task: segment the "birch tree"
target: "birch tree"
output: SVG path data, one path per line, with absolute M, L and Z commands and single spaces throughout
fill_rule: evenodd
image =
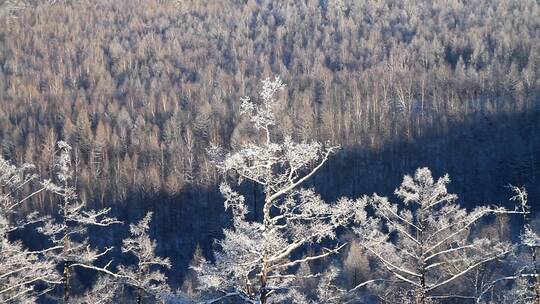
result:
M 389 276 L 387 283 L 380 283 L 385 294 L 378 294 L 385 302 L 431 303 L 447 299 L 457 299 L 473 301 L 477 300 L 477 295 L 464 293 L 457 283 L 474 270 L 483 265 L 503 258 L 513 251 L 514 247 L 510 243 L 497 240 L 471 236 L 470 229 L 484 218 L 491 215 L 522 214 L 521 209 L 509 210 L 501 207 L 484 206 L 468 211 L 456 203 L 457 196 L 447 192 L 447 185 L 450 181 L 448 174 L 434 181 L 429 168 L 417 169 L 413 177 L 407 175 L 395 193 L 404 202 L 400 205 L 390 203 L 387 198 L 376 195 L 369 199 L 369 206 L 373 208 L 375 217 L 365 227 L 356 229 L 362 244 L 366 251 L 378 260 L 381 266 L 386 269 Z M 359 285 L 366 285 L 371 282 L 366 282 Z
M 48 183 L 48 188 L 62 198 L 61 203 L 58 207 L 58 220 L 50 220 L 39 230 L 49 237 L 56 249 L 53 254 L 53 258 L 60 266 L 62 270 L 63 303 L 70 303 L 71 299 L 70 290 L 71 286 L 72 268 L 79 267 L 92 270 L 111 275 L 116 277 L 118 275 L 110 271 L 111 260 L 101 267 L 95 263 L 113 249 L 111 247 L 100 250 L 92 247 L 88 242 L 87 229 L 92 226 L 99 227 L 107 227 L 121 222 L 108 215 L 110 208 L 95 210 L 88 209 L 85 202 L 78 199 L 73 183 L 73 173 L 71 167 L 71 147 L 61 140 L 57 145 L 58 149 L 54 164 L 56 172 L 57 184 Z
M 273 132 L 276 122 L 275 111 L 278 102 L 276 94 L 285 87 L 279 78 L 263 80 L 259 103 L 252 102 L 249 97 L 243 98 L 241 106 L 241 114 L 246 115 L 262 137 L 244 145 L 236 151 L 225 154 L 216 148 L 210 151 L 216 161 L 218 169 L 224 174 L 231 174 L 237 177 L 240 183 L 246 179 L 262 186 L 264 193 L 261 222 L 249 221 L 247 216 L 249 212 L 244 196 L 237 192 L 227 183 L 221 183 L 220 190 L 225 198 L 224 207 L 232 212 L 232 228 L 224 230 L 225 238 L 218 242 L 219 250 L 215 252 L 215 263 L 204 262 L 197 269 L 202 288 L 209 297 L 207 303 L 223 302 L 232 297 L 236 303 L 281 303 L 286 299 L 296 297 L 295 280 L 300 279 L 294 270 L 303 263 L 320 259 L 338 252 L 346 244 L 340 244 L 330 248 L 324 248 L 315 254 L 302 257 L 299 253 L 307 246 L 319 244 L 324 240 L 336 238 L 336 229 L 344 226 L 352 220 L 365 215 L 361 212 L 354 213 L 354 201 L 342 199 L 333 204 L 328 204 L 312 189 L 301 188 L 302 183 L 314 175 L 338 148 L 315 142 L 296 143 L 289 137 L 284 137 L 282 141 L 278 141 L 279 135 Z M 316 274 L 306 274 L 306 276 L 316 276 Z
M 133 255 L 137 260 L 136 264 L 128 267 L 120 266 L 118 274 L 123 277 L 125 284 L 132 286 L 136 288 L 136 303 L 140 304 L 145 296 L 150 295 L 156 298 L 165 298 L 170 293 L 170 289 L 166 282 L 167 276 L 155 267 L 161 267 L 170 268 L 171 266 L 169 259 L 156 256 L 155 251 L 157 245 L 155 241 L 151 240 L 148 234 L 152 214 L 150 211 L 143 219 L 136 224 L 130 225 L 131 238 L 123 240 L 122 253 Z
M 34 212 L 26 216 L 20 215 L 23 204 L 40 193 L 47 190 L 49 183 L 38 181 L 38 175 L 34 173 L 34 165 L 24 164 L 18 167 L 12 164 L 0 156 L 0 303 L 32 303 L 41 293 L 49 291 L 50 286 L 58 283 L 59 277 L 55 269 L 55 264 L 49 260 L 42 258 L 48 251 L 32 251 L 28 249 L 20 242 L 10 241 L 9 234 L 24 228 L 28 225 L 40 222 L 45 219 Z M 47 287 L 38 290 L 34 289 L 36 283 L 46 283 Z M 34 187 L 34 191 L 25 191 Z

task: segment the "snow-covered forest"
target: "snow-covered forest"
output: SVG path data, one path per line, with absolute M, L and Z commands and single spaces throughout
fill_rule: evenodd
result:
M 528 303 L 540 303 L 540 279 L 537 249 L 540 245 L 540 223 L 536 203 L 540 198 L 540 6 L 535 0 L 457 1 L 293 0 L 289 1 L 129 0 L 64 1 L 0 0 L 0 303 Z
M 212 259 L 206 259 L 200 252 L 190 266 L 190 284 L 173 290 L 167 283 L 167 276 L 162 270 L 171 267 L 170 259 L 156 255 L 156 243 L 149 235 L 151 211 L 138 222 L 129 225 L 129 236 L 122 240 L 121 253 L 130 256 L 128 264 L 114 263 L 111 247 L 89 244 L 90 227 L 95 226 L 102 230 L 93 233 L 98 239 L 115 225 L 125 224 L 110 215 L 110 208 L 94 210 L 78 197 L 73 174 L 72 147 L 62 140 L 57 143 L 53 157 L 54 177 L 42 180 L 33 165 L 25 164 L 18 167 L 0 157 L 1 206 L 0 299 L 4 302 L 34 302 L 40 299 L 66 303 L 103 303 L 126 302 L 132 297 L 137 304 L 144 301 L 182 303 L 360 303 L 376 301 L 387 303 L 408 301 L 420 304 L 449 300 L 508 303 L 539 303 L 540 289 L 536 250 L 540 245 L 540 237 L 529 220 L 530 211 L 526 189 L 512 187 L 514 208 L 493 205 L 481 206 L 468 210 L 456 204 L 457 196 L 447 192 L 448 175 L 434 179 L 429 168 L 419 168 L 412 175 L 406 175 L 395 193 L 404 202 L 400 205 L 390 203 L 389 199 L 375 194 L 355 199 L 343 197 L 334 202 L 327 202 L 312 188 L 305 188 L 303 183 L 315 174 L 340 147 L 315 141 L 295 142 L 289 135 L 276 132 L 278 95 L 286 87 L 280 78 L 263 80 L 258 101 L 243 97 L 240 111 L 254 127 L 253 138 L 230 152 L 214 145 L 207 152 L 223 181 L 219 188 L 233 222 L 224 231 L 224 237 L 216 241 Z M 254 218 L 245 197 L 230 185 L 251 182 L 261 185 L 263 196 L 260 220 Z M 58 204 L 53 215 L 37 211 L 21 216 L 21 206 L 42 192 L 49 193 Z M 355 244 L 355 256 L 347 256 L 347 262 L 364 269 L 362 279 L 355 276 L 351 289 L 343 281 L 340 254 Z M 42 248 L 30 250 L 22 243 L 11 239 L 10 232 L 33 229 L 47 240 Z M 504 227 L 512 216 L 522 216 L 521 238 L 515 243 Z M 73 282 L 80 271 L 94 273 L 94 277 L 78 283 Z M 348 241 L 340 238 L 347 230 L 354 232 Z M 499 230 L 492 235 L 488 229 Z

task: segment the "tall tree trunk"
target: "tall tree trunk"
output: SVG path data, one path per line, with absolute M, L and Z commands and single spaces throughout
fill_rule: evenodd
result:
M 420 276 L 421 274 L 420 283 L 421 287 L 420 288 L 420 295 L 417 296 L 417 304 L 426 304 L 426 267 L 427 267 L 424 255 L 425 253 L 423 235 L 423 231 L 427 225 L 425 222 L 424 224 L 425 218 L 423 210 L 419 213 L 419 220 L 420 228 L 417 232 L 417 239 L 419 243 L 420 259 Z
M 261 304 L 265 304 L 267 300 L 268 296 L 267 285 L 267 257 L 265 252 L 263 257 L 261 273 L 260 284 L 260 300 Z M 265 229 L 263 235 L 265 235 L 268 233 L 270 220 L 270 208 L 271 204 L 266 199 L 265 202 L 263 213 L 264 218 L 263 221 Z M 271 196 L 267 193 L 267 197 Z
M 266 248 L 266 241 L 271 224 L 271 210 L 272 202 L 269 198 L 273 195 L 271 189 L 265 189 L 266 194 L 263 209 L 263 224 L 264 228 L 263 237 L 264 245 Z M 260 283 L 260 300 L 261 304 L 265 304 L 268 298 L 267 281 L 268 270 L 267 255 L 267 251 L 265 248 L 262 264 Z M 270 186 L 272 179 L 272 172 L 268 170 L 267 175 L 267 182 Z
M 421 277 L 420 279 L 420 283 L 421 287 L 419 289 L 420 294 L 416 296 L 416 303 L 419 304 L 425 304 L 426 302 L 426 280 L 425 276 L 426 272 L 425 270 L 426 266 L 423 255 L 423 247 L 421 251 L 420 268 L 421 266 L 420 273 Z

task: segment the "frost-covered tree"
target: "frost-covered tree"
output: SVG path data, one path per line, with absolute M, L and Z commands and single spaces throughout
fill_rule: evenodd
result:
M 531 304 L 540 303 L 540 273 L 538 257 L 540 245 L 540 237 L 530 219 L 530 208 L 528 204 L 528 195 L 526 189 L 513 186 L 510 186 L 515 195 L 511 199 L 517 201 L 521 206 L 524 216 L 524 228 L 521 235 L 520 250 L 515 258 L 516 272 L 512 275 L 502 277 L 488 284 L 483 290 L 477 302 L 487 301 L 486 297 L 496 289 L 509 281 L 512 283 L 512 288 L 503 292 L 499 297 L 498 301 L 502 303 Z
M 60 265 L 62 272 L 63 299 L 65 304 L 72 302 L 70 293 L 72 270 L 75 266 L 93 270 L 113 276 L 118 276 L 109 270 L 111 261 L 100 267 L 96 262 L 110 251 L 112 247 L 101 250 L 92 247 L 88 242 L 87 229 L 92 226 L 101 227 L 107 227 L 121 222 L 108 215 L 110 208 L 95 210 L 88 209 L 85 202 L 78 199 L 73 182 L 73 173 L 71 167 L 71 147 L 66 143 L 62 141 L 57 143 L 58 149 L 54 164 L 56 172 L 57 184 L 48 183 L 48 189 L 61 196 L 62 200 L 58 207 L 57 220 L 49 220 L 40 231 L 47 235 L 57 249 L 52 252 L 52 258 Z
M 32 213 L 24 217 L 20 213 L 23 204 L 48 188 L 49 182 L 39 182 L 37 174 L 33 173 L 34 169 L 32 165 L 25 164 L 18 167 L 12 164 L 0 156 L 0 303 L 32 303 L 38 295 L 49 290 L 46 288 L 39 290 L 34 289 L 36 283 L 47 283 L 48 286 L 56 284 L 59 280 L 54 263 L 42 257 L 48 251 L 31 251 L 24 247 L 22 243 L 11 241 L 9 235 L 14 231 L 25 228 L 27 225 L 39 222 L 45 219 L 36 213 Z M 32 187 L 37 187 L 29 192 Z
M 373 273 L 373 271 L 370 267 L 368 257 L 365 253 L 364 249 L 356 240 L 350 243 L 348 252 L 344 258 L 343 265 L 343 273 L 345 281 L 345 286 L 348 288 L 353 288 L 359 284 L 367 280 L 369 274 Z
M 101 304 L 116 303 L 115 298 L 117 295 L 120 286 L 118 281 L 112 276 L 100 276 L 90 289 L 81 295 L 77 297 L 72 299 L 70 303 L 77 304 Z
M 540 244 L 540 236 L 529 220 L 530 212 L 524 212 L 525 216 L 525 226 L 521 238 L 521 243 L 530 254 L 530 259 L 520 269 L 517 275 L 518 279 L 517 286 L 515 289 L 517 293 L 516 299 L 522 303 L 540 303 L 540 263 L 538 259 Z M 519 202 L 523 207 L 521 208 L 525 211 L 529 210 L 527 191 L 523 188 L 511 187 L 515 194 L 513 199 Z
M 470 229 L 485 217 L 491 215 L 520 214 L 524 212 L 519 209 L 511 210 L 500 207 L 488 206 L 478 207 L 470 211 L 459 206 L 456 202 L 457 196 L 447 192 L 447 185 L 450 181 L 448 174 L 435 181 L 429 169 L 421 168 L 416 171 L 413 177 L 407 175 L 395 194 L 403 200 L 403 205 L 391 204 L 387 198 L 376 195 L 369 199 L 369 205 L 373 209 L 375 218 L 363 227 L 356 230 L 360 238 L 360 242 L 367 252 L 376 258 L 389 274 L 388 282 L 379 283 L 380 297 L 389 302 L 431 303 L 446 299 L 462 299 L 476 300 L 477 295 L 469 294 L 457 285 L 460 280 L 482 265 L 501 259 L 513 251 L 512 244 L 494 239 L 475 237 L 470 233 Z
M 233 190 L 228 183 L 221 184 L 220 190 L 225 198 L 225 208 L 231 211 L 233 219 L 232 228 L 224 230 L 225 238 L 219 242 L 220 250 L 215 252 L 216 263 L 204 262 L 197 269 L 202 288 L 211 299 L 206 303 L 217 303 L 233 297 L 236 303 L 282 303 L 288 299 L 298 298 L 298 292 L 295 288 L 295 282 L 300 278 L 295 270 L 303 263 L 320 259 L 336 253 L 344 244 L 329 248 L 323 248 L 312 255 L 302 256 L 301 251 L 308 246 L 336 237 L 335 230 L 348 224 L 355 216 L 359 217 L 364 216 L 362 206 L 357 206 L 362 212 L 355 213 L 353 207 L 355 202 L 343 198 L 334 204 L 327 204 L 314 190 L 301 188 L 301 184 L 309 178 L 322 167 L 337 147 L 329 147 L 318 142 L 308 142 L 296 143 L 289 137 L 284 137 L 282 141 L 275 141 L 280 137 L 271 130 L 276 124 L 275 109 L 277 105 L 276 94 L 285 87 L 280 78 L 263 80 L 259 103 L 254 103 L 247 97 L 242 100 L 241 113 L 248 116 L 255 129 L 262 134 L 262 139 L 245 144 L 236 151 L 224 155 L 218 148 L 211 151 L 221 172 L 237 175 L 239 181 L 248 180 L 260 185 L 264 192 L 264 201 L 262 207 L 262 222 L 249 221 L 247 215 L 249 211 L 244 196 Z M 305 274 L 305 276 L 316 276 L 316 274 Z
M 337 286 L 339 285 L 337 281 L 341 271 L 337 266 L 331 266 L 323 273 L 317 283 L 316 296 L 316 302 L 309 302 L 313 303 L 344 304 L 347 296 L 346 292 L 347 291 Z
M 538 256 L 538 248 L 540 248 L 540 237 L 537 232 L 533 230 L 530 226 L 527 225 L 521 237 L 522 243 L 530 253 L 530 258 L 519 270 L 515 277 L 517 281 L 513 290 L 512 291 L 515 295 L 516 303 L 540 303 L 540 274 Z
M 197 298 L 197 291 L 199 284 L 197 277 L 197 273 L 196 273 L 195 269 L 199 267 L 205 260 L 202 248 L 198 244 L 195 249 L 190 263 L 188 267 L 188 271 L 185 276 L 182 285 L 181 289 L 185 294 L 187 296 L 191 298 Z
M 88 210 L 84 202 L 79 201 L 73 184 L 73 174 L 71 170 L 71 147 L 64 142 L 59 142 L 54 164 L 57 182 L 47 180 L 40 182 L 31 165 L 15 166 L 0 157 L 0 302 L 5 303 L 34 302 L 42 295 L 51 291 L 57 286 L 63 286 L 63 303 L 111 303 L 115 299 L 120 282 L 138 288 L 138 304 L 146 293 L 158 297 L 168 295 L 169 289 L 165 283 L 166 277 L 162 272 L 152 269 L 156 266 L 170 267 L 169 260 L 156 257 L 154 252 L 156 245 L 148 236 L 149 223 L 151 219 L 151 212 L 137 224 L 130 226 L 131 237 L 123 241 L 122 252 L 134 255 L 137 260 L 137 265 L 128 267 L 120 266 L 118 272 L 111 271 L 111 261 L 102 266 L 96 262 L 113 248 L 101 250 L 93 248 L 88 241 L 87 230 L 89 226 L 107 227 L 113 224 L 122 223 L 107 215 L 110 209 Z M 44 191 L 60 196 L 59 212 L 54 218 L 43 217 L 34 212 L 24 217 L 18 214 L 22 204 Z M 28 224 L 45 223 L 37 229 L 51 239 L 52 246 L 39 251 L 29 251 L 19 242 L 10 241 L 8 233 L 25 228 Z M 79 295 L 71 295 L 73 269 L 76 267 L 99 272 L 98 280 L 85 292 Z M 29 194 L 25 190 L 29 189 L 35 188 Z M 33 288 L 40 282 L 39 288 Z
M 131 266 L 120 266 L 118 274 L 123 277 L 123 281 L 127 284 L 136 288 L 137 300 L 137 304 L 142 303 L 143 298 L 149 295 L 158 299 L 167 297 L 170 292 L 170 289 L 166 282 L 168 276 L 155 267 L 161 267 L 170 268 L 171 266 L 169 259 L 156 256 L 155 251 L 157 244 L 148 236 L 149 228 L 149 224 L 152 218 L 152 214 L 150 211 L 143 219 L 136 224 L 131 224 L 130 229 L 131 237 L 127 239 L 123 240 L 122 251 L 124 253 L 133 255 L 136 259 L 136 264 Z

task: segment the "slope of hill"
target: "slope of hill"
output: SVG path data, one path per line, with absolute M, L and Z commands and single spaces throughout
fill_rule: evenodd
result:
M 428 165 L 438 172 L 449 172 L 455 179 L 459 196 L 471 201 L 505 200 L 503 186 L 510 182 L 531 186 L 531 200 L 537 199 L 540 168 L 540 99 L 540 10 L 537 0 L 414 1 L 265 1 L 158 0 L 124 1 L 99 0 L 95 1 L 68 1 L 40 4 L 17 12 L 17 19 L 0 17 L 0 153 L 17 163 L 34 162 L 43 177 L 51 176 L 55 141 L 63 138 L 73 146 L 80 195 L 96 205 L 113 205 L 124 219 L 139 218 L 144 209 L 155 209 L 160 225 L 156 229 L 159 238 L 168 238 L 172 226 L 194 237 L 170 242 L 160 249 L 179 252 L 175 261 L 183 265 L 198 241 L 208 248 L 223 224 L 221 199 L 215 192 L 216 173 L 205 152 L 211 144 L 232 147 L 245 140 L 248 129 L 238 114 L 240 96 L 257 94 L 259 79 L 279 74 L 288 86 L 281 99 L 280 129 L 300 140 L 316 139 L 344 146 L 330 167 L 313 182 L 326 197 L 393 189 L 399 177 L 419 165 Z M 55 205 L 43 195 L 30 208 L 48 209 Z M 254 187 L 252 200 L 256 202 L 258 188 Z M 4 0 L 4 10 L 15 2 Z M 331 183 L 323 182 L 332 175 Z

